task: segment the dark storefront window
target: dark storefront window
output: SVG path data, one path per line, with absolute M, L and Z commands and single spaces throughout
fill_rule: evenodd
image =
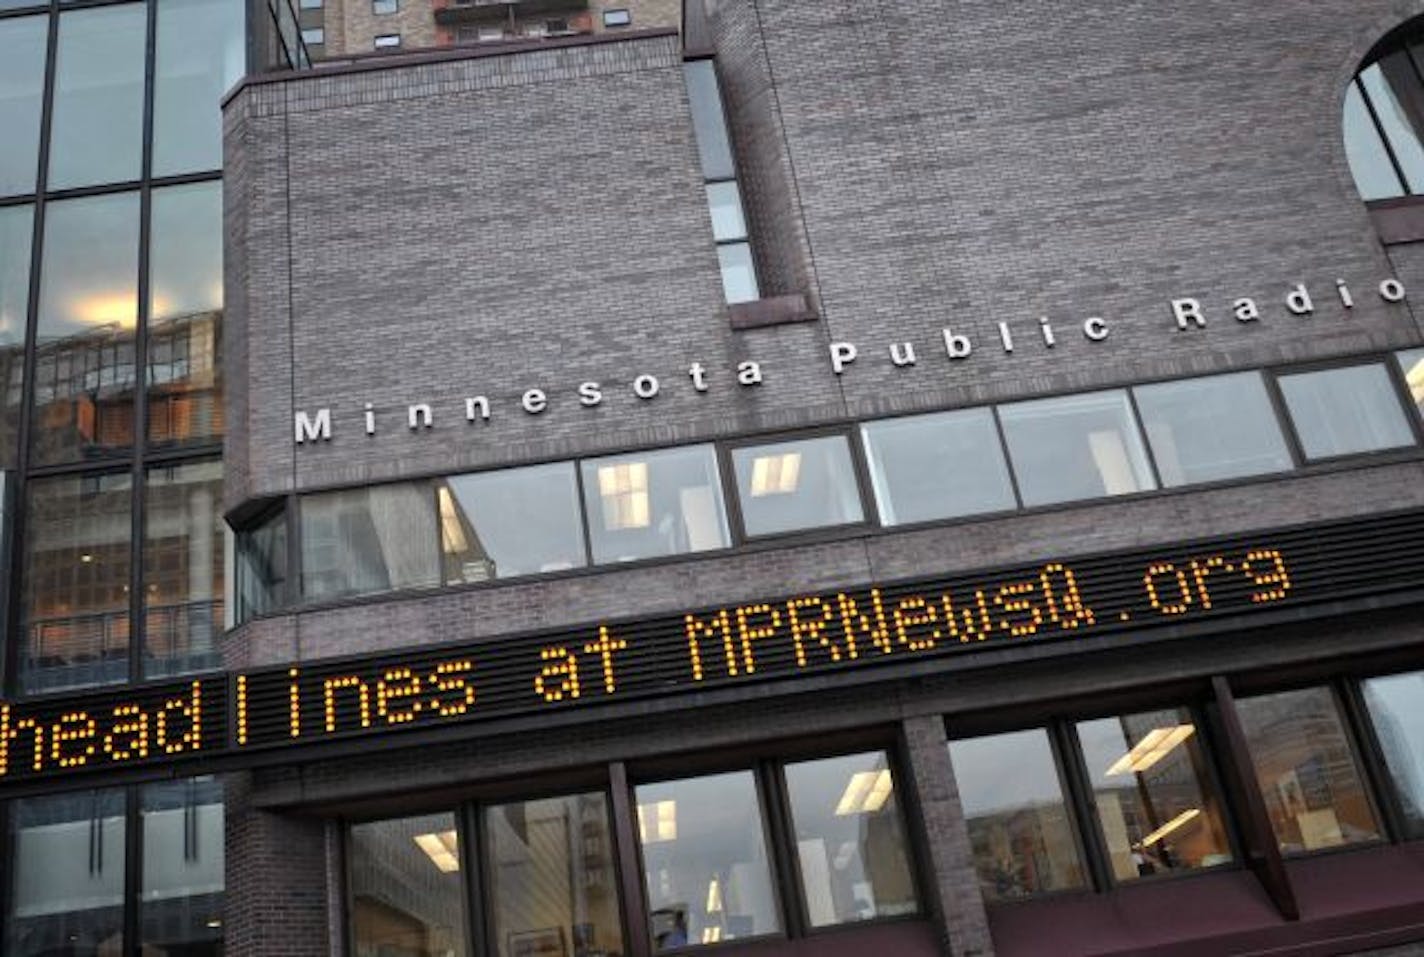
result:
M 583 567 L 587 561 L 575 470 L 572 462 L 457 476 L 447 480 L 437 489 L 445 583 L 470 582 Z
M 145 625 L 144 676 L 155 677 L 221 667 L 218 639 L 223 628 L 225 526 L 222 520 L 222 465 L 217 460 L 149 469 L 145 487 L 145 530 L 143 550 Z
M 1407 833 L 1412 838 L 1424 838 L 1424 670 L 1372 679 L 1363 683 L 1364 698 L 1385 763 L 1395 788 Z
M 1414 445 L 1415 439 L 1384 364 L 1369 364 L 1278 376 L 1279 385 L 1304 453 L 1310 460 Z
M 821 527 L 858 523 L 864 519 L 857 479 L 848 441 L 843 435 L 733 449 L 732 456 L 744 529 L 749 537 Z
M 492 929 L 499 957 L 523 957 L 527 955 L 595 953 L 619 957 L 624 949 L 607 798 L 597 792 L 506 804 L 486 808 L 484 818 Z
M 982 892 L 986 901 L 1008 900 L 1048 892 L 1085 887 L 1085 877 L 1061 780 L 1047 731 L 1032 729 L 950 742 L 950 754 Z
M 894 776 L 886 752 L 876 752 L 788 764 L 785 773 L 803 896 L 809 923 L 816 927 L 915 913 L 918 908 L 903 817 L 894 789 Z
M 1151 469 L 1126 391 L 1110 391 L 1015 403 L 999 407 L 1009 453 L 1025 505 L 1032 506 L 1133 493 L 1156 488 Z
M 1237 707 L 1245 731 L 1258 783 L 1278 842 L 1286 854 L 1380 840 L 1381 832 L 1334 694 L 1329 688 L 1320 687 L 1237 700 Z
M 397 589 L 434 586 L 440 582 L 435 506 L 427 483 L 406 483 L 307 496 L 301 506 L 302 589 L 308 599 L 336 598 Z
M 619 562 L 724 548 L 731 544 L 714 447 L 702 445 L 590 460 L 581 463 L 584 494 L 594 560 L 600 563 Z
M 638 830 L 642 852 L 651 936 L 656 951 L 778 933 L 781 928 L 756 780 L 752 771 L 741 771 L 638 786 L 636 793 Z
M 110 7 L 66 12 L 60 16 L 50 151 L 49 189 L 59 189 L 137 180 L 141 173 L 146 32 L 146 4 L 132 3 Z
M 984 408 L 871 422 L 862 426 L 862 434 L 882 525 L 897 525 L 1013 509 L 1017 503 L 991 409 Z
M 214 777 L 204 777 L 147 785 L 141 789 L 141 811 L 143 875 L 140 896 L 141 952 L 148 957 L 219 957 L 223 952 L 224 854 L 224 813 L 222 784 Z
M 1261 374 L 1249 372 L 1135 387 L 1133 391 L 1145 431 L 1164 486 L 1170 487 L 1291 470 L 1292 460 Z
M 30 16 L 0 21 L 0 128 L 5 131 L 5 142 L 0 151 L 0 196 L 21 195 L 35 192 L 43 92 L 43 80 L 48 18 L 44 16 Z
M 1076 728 L 1093 793 L 1093 799 L 1113 877 L 1120 882 L 1155 874 L 1215 866 L 1232 861 L 1221 804 L 1193 716 L 1185 709 L 1168 709 L 1078 722 Z
M 453 812 L 352 825 L 350 833 L 349 867 L 352 910 L 353 957 L 463 957 L 466 953 L 465 908 L 457 828 Z

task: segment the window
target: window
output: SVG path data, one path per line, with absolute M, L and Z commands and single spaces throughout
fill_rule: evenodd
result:
M 608 28 L 629 26 L 632 22 L 631 13 L 626 9 L 608 9 L 603 12 L 603 20 L 604 26 Z
M 433 586 L 440 582 L 435 506 L 427 483 L 407 483 L 306 496 L 301 503 L 302 594 L 309 599 L 335 598 L 405 588 Z
M 141 952 L 189 957 L 219 957 L 223 952 L 224 859 L 225 861 L 223 784 L 213 776 L 146 785 L 140 792 L 143 873 L 140 900 Z
M 1347 158 L 1362 198 L 1370 201 L 1424 192 L 1424 151 L 1419 134 L 1424 127 L 1424 115 L 1420 111 L 1424 90 L 1419 69 L 1424 65 L 1424 51 L 1420 48 L 1421 25 L 1415 21 L 1386 38 L 1359 71 L 1345 94 L 1343 126 Z
M 496 27 L 479 27 L 476 36 L 478 42 L 490 42 L 499 41 L 504 38 L 504 32 L 502 28 Z
M 1281 375 L 1277 380 L 1306 458 L 1317 459 L 1414 445 L 1415 438 L 1384 364 L 1369 364 L 1310 372 Z
M 607 801 L 599 792 L 506 804 L 485 808 L 484 825 L 492 929 L 499 957 L 551 954 L 620 954 L 624 952 L 619 900 L 613 864 L 613 847 Z
M 714 447 L 701 445 L 591 460 L 581 462 L 584 499 L 595 563 L 606 563 L 674 555 L 728 547 L 730 540 Z
M 957 412 L 900 418 L 864 424 L 861 431 L 882 525 L 896 525 L 1012 509 L 1017 505 L 991 409 L 971 409 Z
M 734 449 L 732 455 L 744 527 L 749 536 L 766 535 L 818 527 L 856 523 L 864 519 L 848 441 L 843 435 Z
M 1424 349 L 1414 349 L 1396 353 L 1395 358 L 1404 379 L 1412 401 L 1418 414 L 1424 417 Z M 3 291 L 0 291 L 0 303 L 3 303 Z
M 308 10 L 313 10 L 322 9 L 324 5 L 324 0 L 299 0 L 299 9 Z
M 636 790 L 637 819 L 653 945 L 657 951 L 777 933 L 780 923 L 755 775 L 749 770 L 639 786 Z
M 587 562 L 574 465 L 570 462 L 452 477 L 437 488 L 445 583 L 470 582 L 583 567 Z
M 1385 763 L 1394 783 L 1408 835 L 1416 839 L 1424 836 L 1424 672 L 1415 672 L 1371 679 L 1363 683 L 1364 698 Z
M 0 20 L 0 129 L 5 130 L 5 138 L 0 150 L 0 196 L 33 193 L 36 186 L 48 20 L 46 15 Z
M 222 464 L 218 460 L 149 468 L 145 484 L 143 560 L 145 624 L 143 676 L 156 677 L 221 667 L 219 641 L 223 628 L 225 525 L 222 518 Z
M 280 509 L 237 535 L 235 580 L 236 584 L 236 621 L 243 622 L 254 616 L 273 611 L 285 604 L 287 573 L 287 517 L 284 509 Z
M 1025 506 L 1030 506 L 1125 494 L 1156 488 L 1151 469 L 1126 392 L 1116 390 L 1015 403 L 1003 406 L 999 410 L 1010 458 Z
M 374 38 L 374 49 L 386 49 L 399 48 L 401 44 L 401 37 L 397 34 L 389 34 L 385 35 L 379 35 Z
M 918 912 L 903 819 L 894 788 L 894 777 L 886 752 L 875 752 L 788 764 L 784 769 L 804 903 L 811 926 L 819 927 Z
M 1114 879 L 1122 883 L 1155 874 L 1221 865 L 1232 860 L 1219 800 L 1193 716 L 1185 709 L 1170 709 L 1078 722 L 1076 730 L 1093 793 L 1093 800 Z
M 1040 893 L 1085 887 L 1085 878 L 1050 741 L 1045 729 L 1034 729 L 950 742 L 950 754 L 982 893 L 986 902 L 1014 899 Z
M 399 8 L 399 0 L 372 0 L 372 11 L 374 15 L 388 15 L 396 13 Z
M 458 832 L 454 813 L 441 813 L 352 825 L 348 852 L 354 957 L 464 957 L 466 949 L 464 902 Z
M 1260 373 L 1248 372 L 1135 387 L 1132 391 L 1164 486 L 1171 487 L 1289 470 L 1293 463 Z
M 4 383 L 0 409 L 0 470 L 10 470 L 16 467 L 18 455 L 18 439 L 23 393 L 23 367 L 29 287 L 33 206 L 0 207 L 0 373 Z M 0 21 L 0 34 L 5 25 Z
M 116 6 L 67 12 L 60 15 L 50 150 L 49 188 L 58 189 L 137 180 L 141 173 L 142 135 L 144 95 L 146 13 L 144 4 L 124 4 Z
M 153 175 L 167 175 L 218 169 L 222 166 L 221 126 L 215 119 L 220 98 L 245 74 L 245 21 L 243 0 L 158 0 L 155 62 Z
M 315 46 L 324 44 L 324 28 L 318 27 L 316 28 L 306 28 L 301 30 L 301 38 L 304 44 L 311 46 Z
M 1333 693 L 1327 688 L 1319 687 L 1237 700 L 1237 705 L 1258 783 L 1277 839 L 1284 854 L 1379 840 L 1381 834 Z

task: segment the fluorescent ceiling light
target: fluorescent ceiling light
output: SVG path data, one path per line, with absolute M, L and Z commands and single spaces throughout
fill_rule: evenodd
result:
M 893 780 L 888 768 L 877 771 L 859 772 L 853 775 L 835 810 L 836 816 L 846 816 L 863 813 L 873 813 L 881 809 L 893 792 Z
M 1147 847 L 1159 841 L 1168 835 L 1197 817 L 1201 814 L 1201 809 L 1193 808 L 1183 812 L 1149 834 L 1141 842 L 1141 846 Z
M 714 925 L 704 927 L 702 934 L 702 943 L 706 944 L 720 942 L 722 938 L 722 927 Z
M 468 541 L 452 493 L 448 487 L 442 485 L 438 492 L 439 512 L 442 534 L 442 544 L 446 554 L 461 554 L 468 550 Z
M 707 899 L 705 912 L 709 914 L 720 912 L 723 908 L 719 879 L 714 876 L 709 882 Z
M 613 465 L 600 466 L 597 471 L 599 493 L 602 500 L 605 528 L 611 530 L 649 527 L 650 522 L 650 502 L 648 492 L 648 466 L 646 462 L 630 462 Z
M 677 840 L 676 803 L 673 799 L 646 805 L 638 805 L 637 810 L 640 838 L 643 845 Z
M 1104 774 L 1108 777 L 1122 775 L 1132 772 L 1142 772 L 1154 765 L 1194 733 L 1194 726 L 1189 724 L 1170 727 L 1154 728 L 1128 752 L 1116 761 Z
M 751 497 L 761 497 L 776 494 L 786 494 L 796 491 L 798 487 L 802 455 L 798 451 L 757 457 L 753 461 L 751 484 Z
M 444 832 L 422 834 L 414 836 L 414 841 L 442 873 L 451 873 L 459 871 L 457 835 L 454 830 Z

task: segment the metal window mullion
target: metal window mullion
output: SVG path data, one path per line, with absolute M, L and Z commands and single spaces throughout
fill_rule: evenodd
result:
M 125 847 L 123 893 L 123 953 L 129 957 L 142 957 L 140 946 L 140 893 L 143 877 L 142 842 L 142 818 L 140 810 L 141 785 L 129 785 L 124 790 Z
M 1048 727 L 1051 748 L 1057 762 L 1060 780 L 1064 787 L 1070 820 L 1074 823 L 1090 887 L 1099 892 L 1111 891 L 1115 883 L 1091 780 L 1073 722 L 1065 720 L 1053 720 Z

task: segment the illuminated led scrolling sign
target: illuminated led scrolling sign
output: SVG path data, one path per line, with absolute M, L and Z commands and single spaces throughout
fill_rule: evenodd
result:
M 295 759 L 290 750 L 363 737 L 398 743 L 400 731 L 582 707 L 603 702 L 671 697 L 704 689 L 938 659 L 1014 643 L 1076 639 L 1280 607 L 1424 586 L 1424 571 L 1413 558 L 1424 544 L 1424 511 L 1278 532 L 1262 536 L 1149 552 L 1085 557 L 951 578 L 768 598 L 650 619 L 604 622 L 571 629 L 351 660 L 330 660 L 35 701 L 0 702 L 0 786 L 100 771 L 217 758 L 240 765 Z

